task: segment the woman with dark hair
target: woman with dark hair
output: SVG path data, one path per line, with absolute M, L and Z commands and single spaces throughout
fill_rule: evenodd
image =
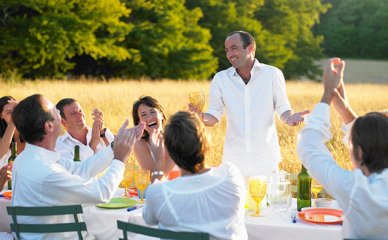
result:
M 346 97 L 343 76 L 345 62 L 338 58 L 332 58 L 328 64 L 323 75 L 324 92 L 322 98 L 306 121 L 306 125 L 298 136 L 298 154 L 304 166 L 335 199 L 344 212 L 343 235 L 344 239 L 387 239 L 388 233 L 388 145 L 388 114 L 381 112 L 371 112 L 359 117 L 353 111 Z M 330 108 L 331 102 L 343 120 L 345 133 L 348 138 L 350 157 L 354 167 L 352 171 L 345 170 L 338 165 L 325 144 L 331 139 Z
M 152 225 L 158 224 L 159 228 L 178 231 L 208 232 L 212 239 L 234 239 L 243 240 L 248 238 L 244 220 L 245 211 L 244 207 L 246 194 L 244 180 L 239 170 L 232 163 L 226 162 L 218 167 L 208 167 L 205 163 L 205 157 L 210 148 L 210 141 L 205 126 L 195 113 L 179 112 L 172 116 L 165 129 L 164 138 L 166 147 L 171 157 L 180 169 L 183 176 L 172 181 L 158 182 L 150 185 L 147 191 L 147 202 L 143 209 L 143 217 L 146 223 Z
M 167 176 L 174 166 L 175 164 L 171 159 L 164 145 L 163 138 L 163 129 L 166 118 L 163 112 L 162 106 L 160 104 L 157 100 L 149 96 L 142 96 L 133 104 L 132 115 L 135 127 L 141 122 L 145 122 L 145 130 L 141 140 L 137 141 L 134 147 L 134 154 L 141 168 L 150 170 L 152 179 L 160 179 L 164 176 Z
M 9 150 L 11 142 L 14 141 L 17 143 L 18 149 L 18 154 L 24 149 L 25 143 L 21 138 L 18 131 L 16 129 L 14 124 L 12 120 L 12 112 L 14 108 L 18 102 L 13 97 L 9 96 L 5 96 L 0 98 L 0 158 L 2 161 L 0 165 L 5 165 L 8 158 L 10 154 L 10 150 Z

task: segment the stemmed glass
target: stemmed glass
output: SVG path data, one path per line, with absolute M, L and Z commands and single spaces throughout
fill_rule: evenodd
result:
M 189 93 L 189 97 L 190 103 L 194 106 L 195 106 L 201 113 L 203 109 L 205 104 L 205 96 L 203 91 L 201 90 L 199 91 L 197 91 Z
M 321 185 L 320 184 L 317 180 L 313 178 L 312 181 L 311 187 L 311 191 L 313 194 L 315 200 L 315 204 L 316 206 L 316 201 L 318 197 L 318 194 L 323 190 L 323 186 Z
M 265 176 L 255 176 L 249 178 L 249 192 L 253 200 L 255 201 L 256 205 L 256 211 L 255 213 L 251 213 L 250 216 L 259 217 L 260 215 L 260 204 L 263 198 L 265 197 L 267 189 L 267 180 Z
M 150 170 L 141 169 L 137 169 L 135 175 L 135 185 L 140 192 L 141 200 L 140 198 L 141 203 L 144 203 L 144 192 L 145 190 L 148 186 L 150 182 Z
M 134 174 L 134 168 L 130 164 L 126 164 L 125 166 L 124 177 L 121 183 L 125 190 L 124 191 L 124 197 L 129 197 L 128 192 L 128 188 L 133 186 Z

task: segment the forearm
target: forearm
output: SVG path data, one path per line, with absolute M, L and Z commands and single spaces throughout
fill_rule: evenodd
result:
M 214 126 L 217 122 L 218 124 L 218 119 L 212 115 L 208 113 L 203 113 L 202 116 L 202 120 L 206 127 L 207 126 Z
M 287 110 L 289 111 L 285 111 L 280 117 L 280 118 L 283 123 L 288 124 L 287 121 L 289 118 L 293 113 L 293 111 L 291 110 Z
M 13 124 L 9 124 L 7 127 L 5 132 L 3 136 L 0 140 L 0 158 L 4 157 L 4 155 L 8 152 L 13 135 L 15 131 L 15 127 Z

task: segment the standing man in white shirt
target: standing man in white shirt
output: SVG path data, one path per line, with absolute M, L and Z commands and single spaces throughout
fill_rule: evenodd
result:
M 94 121 L 92 128 L 86 125 L 84 112 L 81 106 L 75 99 L 67 98 L 61 100 L 56 104 L 56 108 L 60 111 L 62 125 L 64 126 L 67 131 L 57 139 L 57 146 L 56 150 L 65 158 L 74 159 L 74 149 L 75 145 L 80 145 L 80 160 L 82 161 L 92 156 L 99 151 L 107 146 L 113 141 L 114 137 L 112 133 L 104 127 L 103 113 L 99 109 L 94 109 L 92 113 Z
M 75 162 L 63 157 L 55 151 L 56 141 L 61 131 L 61 118 L 57 109 L 48 99 L 39 94 L 35 94 L 21 101 L 14 110 L 12 116 L 15 126 L 27 143 L 25 149 L 16 159 L 13 166 L 13 179 L 12 184 L 13 190 L 12 205 L 32 207 L 37 206 L 50 206 L 80 204 L 92 204 L 107 202 L 111 199 L 123 177 L 125 165 L 135 141 L 139 140 L 144 131 L 144 123 L 127 130 L 128 120 L 123 124 L 115 138 L 115 143 L 82 162 Z M 72 217 L 67 215 L 55 217 L 18 217 L 18 223 L 30 222 L 49 224 L 53 223 L 72 222 Z M 77 239 L 77 233 L 44 234 L 24 233 L 21 239 Z M 100 171 L 107 169 L 106 173 L 100 178 L 95 177 Z
M 278 164 L 281 160 L 280 150 L 274 116 L 275 111 L 280 117 L 281 121 L 291 126 L 296 126 L 303 122 L 305 114 L 309 113 L 308 109 L 302 112 L 293 113 L 287 96 L 284 76 L 279 69 L 259 62 L 255 57 L 256 44 L 254 39 L 250 33 L 242 31 L 230 32 L 225 41 L 226 56 L 232 65 L 229 69 L 218 72 L 214 77 L 210 85 L 209 107 L 206 113 L 199 112 L 195 106 L 189 105 L 189 109 L 199 114 L 206 126 L 214 126 L 219 121 L 226 110 L 227 126 L 224 145 L 223 160 L 237 164 L 244 176 L 261 175 L 268 175 L 278 168 Z
M 371 112 L 359 117 L 352 109 L 345 94 L 345 87 L 343 81 L 345 62 L 337 57 L 329 60 L 323 75 L 324 92 L 320 101 L 306 120 L 306 125 L 298 135 L 298 154 L 305 167 L 320 184 L 335 198 L 345 215 L 342 232 L 345 239 L 387 239 L 388 233 L 388 145 L 388 114 L 380 112 Z M 349 131 L 349 147 L 350 158 L 355 168 L 351 171 L 345 170 L 338 165 L 325 144 L 332 138 L 330 116 L 330 106 L 332 102 L 343 121 L 348 126 L 344 129 Z

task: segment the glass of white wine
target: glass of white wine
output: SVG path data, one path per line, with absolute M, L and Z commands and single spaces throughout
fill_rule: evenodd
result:
M 265 197 L 267 190 L 267 178 L 264 176 L 253 176 L 255 177 L 250 177 L 248 181 L 249 188 L 249 192 L 253 200 L 255 201 L 256 205 L 256 210 L 255 212 L 250 214 L 250 216 L 257 217 L 261 216 L 260 215 L 260 204 L 264 197 Z
M 316 206 L 316 201 L 318 198 L 318 194 L 323 190 L 323 186 L 315 179 L 313 177 L 311 185 L 311 191 L 314 197 L 315 204 Z
M 140 196 L 141 200 L 140 198 L 141 203 L 144 203 L 144 192 L 145 190 L 148 186 L 150 182 L 150 170 L 141 169 L 137 169 L 136 171 L 135 169 L 135 185 L 139 191 Z
M 192 105 L 196 107 L 201 113 L 203 109 L 205 104 L 205 96 L 203 91 L 201 90 L 199 91 L 197 91 L 189 93 L 189 100 L 191 104 Z

